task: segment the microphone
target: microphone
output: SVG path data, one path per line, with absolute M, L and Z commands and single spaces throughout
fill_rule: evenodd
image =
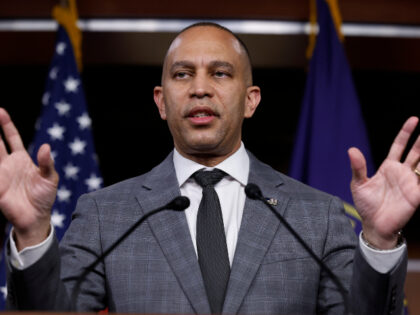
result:
M 153 215 L 164 210 L 171 210 L 179 212 L 183 211 L 190 206 L 190 201 L 188 197 L 182 196 L 178 196 L 171 201 L 165 205 L 153 210 L 149 212 L 143 216 L 134 224 L 122 235 L 105 251 L 97 258 L 94 262 L 87 266 L 81 275 L 76 277 L 72 277 L 71 279 L 78 279 L 72 291 L 71 300 L 71 306 L 76 310 L 76 301 L 78 296 L 80 292 L 80 287 L 82 283 L 85 279 L 88 274 L 102 261 L 124 240 L 139 226 L 148 218 Z
M 262 201 L 283 224 L 288 230 L 295 238 L 305 249 L 310 255 L 317 263 L 321 269 L 325 271 L 334 283 L 338 289 L 343 298 L 345 311 L 344 314 L 351 314 L 349 311 L 349 305 L 348 296 L 346 290 L 343 285 L 339 279 L 327 265 L 320 259 L 300 236 L 286 220 L 275 210 L 273 206 L 269 204 L 265 198 L 264 198 L 260 189 L 257 185 L 252 183 L 248 183 L 245 188 L 245 193 L 247 197 L 254 200 L 258 200 Z
M 162 211 L 163 209 L 167 209 L 180 212 L 185 210 L 185 209 L 189 207 L 190 203 L 190 201 L 188 197 L 183 196 L 179 196 L 175 198 L 170 202 L 166 205 L 162 207 Z

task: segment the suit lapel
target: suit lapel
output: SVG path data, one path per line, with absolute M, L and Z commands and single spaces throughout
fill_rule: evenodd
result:
M 180 284 L 182 289 L 189 300 L 195 312 L 199 314 L 211 313 L 207 298 L 198 262 L 190 235 L 185 213 L 167 210 L 150 217 L 147 221 L 167 260 Z M 171 201 L 175 197 L 180 195 L 180 192 L 173 164 L 172 155 L 171 153 L 164 162 L 151 171 L 142 188 L 137 195 L 137 199 L 141 207 L 144 214 Z
M 248 291 L 266 253 L 279 226 L 279 221 L 262 202 L 247 198 L 245 204 L 243 216 L 229 282 L 224 304 L 223 313 L 230 314 L 236 314 L 239 310 L 242 302 Z M 283 214 L 289 199 L 279 192 L 278 186 L 282 185 L 282 178 L 270 168 L 258 161 L 250 154 L 251 165 L 248 182 L 257 184 L 265 197 L 273 198 L 277 199 L 278 203 L 275 207 L 280 214 Z

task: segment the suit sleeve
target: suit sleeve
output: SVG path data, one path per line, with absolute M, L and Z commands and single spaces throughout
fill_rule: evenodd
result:
M 70 310 L 66 289 L 60 279 L 60 266 L 58 242 L 55 236 L 53 243 L 45 254 L 34 264 L 23 270 L 19 270 L 13 267 L 8 260 L 7 281 L 7 287 L 8 291 L 6 307 L 12 310 L 49 310 L 66 311 Z
M 343 204 L 341 200 L 334 198 L 331 203 L 329 211 L 328 230 L 324 248 L 323 260 L 340 279 L 348 292 L 349 307 L 352 314 L 364 315 L 377 314 L 402 314 L 403 308 L 404 288 L 407 260 L 407 253 L 404 254 L 394 268 L 387 273 L 383 274 L 373 269 L 365 259 L 358 244 L 358 240 L 344 213 Z M 318 298 L 318 308 L 317 313 L 326 314 L 344 314 L 343 300 L 334 283 L 326 273 L 321 272 L 320 288 Z
M 99 264 L 94 271 L 90 273 L 82 284 L 80 293 L 78 297 L 76 306 L 71 306 L 70 297 L 76 282 L 85 267 L 95 260 L 102 252 L 100 244 L 100 232 L 98 211 L 95 201 L 89 195 L 84 195 L 79 199 L 72 222 L 63 239 L 59 248 L 57 239 L 54 237 L 54 242 L 47 252 L 43 255 L 41 259 L 27 269 L 19 270 L 8 264 L 8 308 L 23 310 L 46 310 L 67 311 L 72 310 L 97 311 L 105 308 L 106 290 L 103 264 Z
M 345 215 L 342 201 L 337 198 L 331 198 L 329 204 L 328 213 L 326 218 L 327 222 L 325 233 L 325 238 L 322 251 L 322 259 L 325 265 L 336 275 L 348 293 L 351 284 L 354 256 L 355 251 L 357 248 L 357 238 L 353 230 L 349 220 Z M 317 306 L 316 314 L 344 314 L 345 309 L 342 295 L 337 286 L 328 274 L 322 269 L 320 276 Z
M 404 286 L 407 264 L 407 253 L 406 251 L 397 264 L 390 272 L 383 274 L 376 271 L 367 263 L 360 250 L 358 249 L 355 254 L 354 260 L 352 285 L 351 288 L 351 300 L 352 310 L 354 314 L 403 314 Z

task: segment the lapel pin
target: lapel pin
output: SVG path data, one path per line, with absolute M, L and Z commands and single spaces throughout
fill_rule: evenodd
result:
M 274 198 L 266 198 L 268 204 L 273 205 L 271 206 L 276 206 L 278 204 L 278 200 Z

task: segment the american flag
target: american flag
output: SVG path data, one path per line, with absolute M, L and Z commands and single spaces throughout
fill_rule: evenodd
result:
M 60 240 L 71 221 L 71 215 L 76 205 L 76 201 L 81 194 L 95 190 L 101 187 L 103 182 L 101 178 L 95 153 L 91 128 L 91 120 L 87 111 L 84 94 L 79 73 L 76 64 L 71 43 L 66 31 L 63 27 L 59 26 L 53 59 L 49 69 L 45 92 L 42 98 L 43 107 L 41 115 L 36 124 L 36 133 L 33 143 L 28 150 L 33 160 L 36 161 L 36 155 L 39 148 L 43 143 L 50 143 L 56 169 L 60 177 L 56 200 L 52 209 L 51 221 L 55 229 L 56 234 Z M 0 291 L 0 309 L 5 309 L 6 288 L 4 258 L 1 262 Z

